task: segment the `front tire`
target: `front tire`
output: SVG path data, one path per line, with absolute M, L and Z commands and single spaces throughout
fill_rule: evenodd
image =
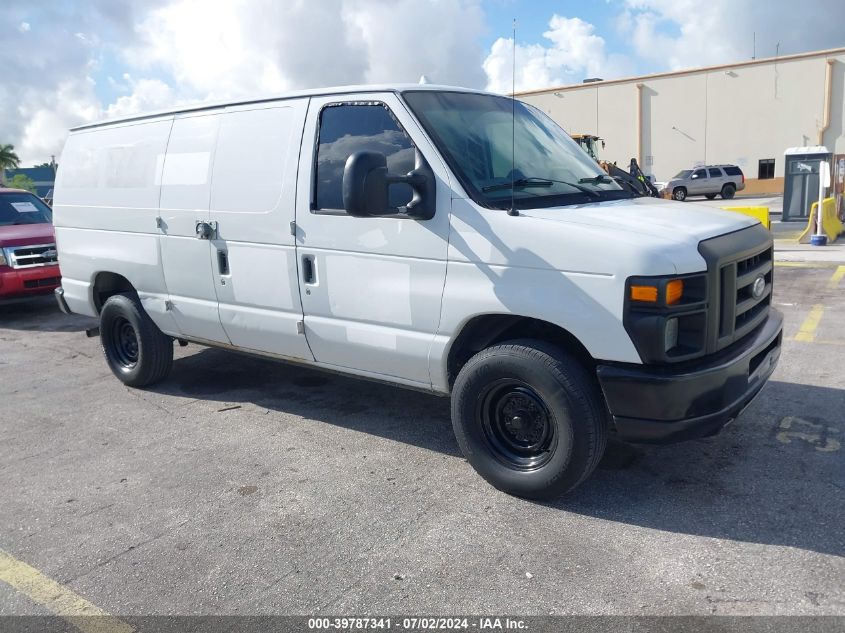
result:
M 672 196 L 674 200 L 679 201 L 684 201 L 687 196 L 687 192 L 686 188 L 682 187 L 678 187 L 673 190 Z
M 105 303 L 100 314 L 100 336 L 102 348 L 108 364 L 115 376 L 128 386 L 139 387 L 150 385 L 165 378 L 171 370 L 173 358 L 173 340 L 160 331 L 141 306 L 137 297 L 133 294 L 117 294 L 110 297 Z
M 607 441 L 608 425 L 606 410 L 596 382 L 575 358 L 555 346 L 532 340 L 515 340 L 490 347 L 473 356 L 461 370 L 454 384 L 452 399 L 452 421 L 457 440 L 468 461 L 483 478 L 500 490 L 521 497 L 540 499 L 557 497 L 573 489 L 590 475 L 603 455 Z

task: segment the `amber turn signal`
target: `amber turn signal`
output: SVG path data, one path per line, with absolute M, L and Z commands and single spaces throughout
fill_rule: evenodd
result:
M 666 286 L 666 303 L 669 305 L 677 304 L 680 300 L 683 294 L 684 285 L 682 280 L 677 279 L 668 282 Z
M 632 300 L 646 302 L 657 302 L 658 296 L 658 291 L 657 287 L 651 286 L 645 286 L 633 285 L 630 289 L 630 295 Z

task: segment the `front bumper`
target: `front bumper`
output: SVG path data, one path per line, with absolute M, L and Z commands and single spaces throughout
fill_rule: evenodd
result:
M 755 331 L 737 345 L 711 357 L 677 366 L 599 365 L 597 369 L 598 378 L 619 437 L 633 441 L 656 443 L 668 443 L 714 435 L 741 413 L 760 391 L 775 368 L 780 355 L 783 315 L 771 307 L 768 317 Z
M 0 267 L 0 300 L 21 298 L 52 293 L 60 283 L 60 272 L 58 264 L 25 268 Z

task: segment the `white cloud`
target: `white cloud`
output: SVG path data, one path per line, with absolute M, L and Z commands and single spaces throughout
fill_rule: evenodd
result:
M 240 0 L 212 2 L 205 0 L 135 0 L 116 4 L 110 0 L 89 0 L 71 6 L 71 16 L 56 4 L 36 4 L 26 0 L 10 0 L 0 27 L 0 67 L 5 68 L 0 90 L 0 141 L 13 143 L 25 164 L 45 160 L 62 148 L 67 128 L 92 119 L 161 108 L 179 102 L 273 93 L 296 88 L 371 82 L 414 82 L 425 72 L 433 81 L 479 87 L 484 83 L 479 38 L 485 23 L 479 0 Z M 104 80 L 112 92 L 124 93 L 112 103 L 100 103 L 92 78 L 102 66 L 104 54 L 123 63 L 128 73 L 119 80 L 109 77 Z M 32 26 L 28 32 L 19 27 L 24 21 Z
M 145 79 L 135 80 L 129 75 L 125 73 L 123 87 L 129 88 L 130 94 L 118 97 L 116 101 L 106 107 L 103 113 L 104 118 L 113 118 L 162 109 L 174 104 L 179 101 L 171 87 L 160 79 Z
M 630 25 L 622 32 L 630 35 L 632 48 L 637 56 L 663 69 L 676 69 L 744 60 L 752 58 L 756 33 L 756 54 L 758 58 L 775 56 L 778 46 L 780 55 L 841 46 L 845 43 L 840 22 L 831 18 L 842 13 L 842 0 L 815 0 L 811 3 L 797 4 L 792 0 L 770 0 L 764 4 L 743 0 L 710 0 L 703 4 L 697 0 L 626 0 L 626 9 L 618 23 Z
M 500 92 L 510 92 L 513 41 L 500 37 L 484 55 L 479 42 L 486 28 L 482 0 L 124 0 L 77 0 L 71 3 L 3 0 L 3 19 L 0 23 L 0 143 L 13 143 L 25 164 L 44 161 L 61 150 L 67 128 L 94 119 L 160 108 L 179 102 L 276 92 L 303 87 L 374 82 L 414 82 L 424 73 L 432 82 L 488 88 Z M 773 55 L 778 41 L 782 54 L 843 45 L 840 23 L 830 18 L 841 13 L 841 0 L 817 0 L 797 11 L 793 0 L 769 0 L 764 7 L 751 0 L 711 0 L 704 5 L 690 0 L 618 0 L 618 13 L 608 32 L 601 33 L 591 24 L 576 17 L 552 16 L 542 41 L 516 45 L 518 90 L 580 81 L 585 76 L 617 77 L 643 70 L 659 70 L 746 59 L 751 55 L 752 34 L 756 29 L 758 56 Z M 119 78 L 103 77 L 103 87 L 93 83 L 107 70 Z M 99 94 L 119 95 L 103 104 Z
M 379 0 L 375 1 L 351 0 L 344 4 L 344 21 L 352 27 L 348 30 L 350 40 L 363 42 L 367 64 L 362 80 L 367 83 L 402 82 L 416 83 L 423 73 L 433 83 L 481 88 L 486 80 L 481 66 L 483 57 L 478 41 L 482 34 L 484 23 L 484 14 L 478 0 L 431 0 L 424 2 L 417 0 Z
M 595 26 L 578 18 L 568 18 L 554 14 L 549 23 L 549 30 L 542 34 L 549 41 L 550 45 L 532 44 L 516 46 L 516 90 L 524 90 L 576 82 L 585 77 L 613 78 L 630 72 L 631 65 L 624 57 L 607 53 L 605 40 L 595 33 Z M 499 38 L 493 45 L 483 65 L 487 78 L 487 89 L 503 93 L 511 91 L 514 43 L 512 39 Z
M 414 82 L 425 72 L 435 81 L 481 86 L 484 78 L 480 68 L 481 54 L 477 40 L 484 22 L 479 0 L 325 0 L 318 2 L 298 0 L 282 3 L 272 0 L 236 0 L 224 3 L 209 3 L 204 0 L 179 0 L 150 13 L 138 26 L 139 42 L 124 54 L 130 65 L 150 71 L 161 67 L 174 77 L 180 86 L 199 95 L 221 97 L 329 85 L 383 82 Z

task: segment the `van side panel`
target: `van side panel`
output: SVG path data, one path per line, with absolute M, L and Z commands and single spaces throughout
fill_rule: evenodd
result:
M 636 270 L 651 274 L 663 274 L 674 269 L 671 262 L 651 255 L 635 241 L 643 236 L 630 235 L 631 244 L 618 241 L 609 249 L 606 234 L 600 228 L 574 224 L 567 226 L 567 239 L 558 243 L 547 239 L 537 239 L 538 224 L 536 218 L 525 222 L 497 210 L 482 209 L 469 200 L 454 198 L 452 204 L 449 260 L 443 299 L 441 323 L 431 351 L 432 384 L 435 390 L 448 392 L 447 363 L 449 347 L 466 323 L 475 317 L 487 314 L 505 314 L 529 317 L 558 325 L 577 338 L 596 359 L 635 363 L 641 360 L 622 323 L 626 278 L 618 276 L 618 270 Z M 550 224 L 549 233 L 556 228 Z
M 93 316 L 97 314 L 92 295 L 92 286 L 98 272 L 106 271 L 125 276 L 139 292 L 152 317 L 164 331 L 173 330 L 173 323 L 164 314 L 165 285 L 161 269 L 156 220 L 158 213 L 160 177 L 172 116 L 135 123 L 79 131 L 70 135 L 63 151 L 58 172 L 54 200 L 54 222 L 63 278 L 64 297 L 72 311 Z
M 212 240 L 214 277 L 222 326 L 233 344 L 243 348 L 260 350 L 298 359 L 314 360 L 305 337 L 297 328 L 303 318 L 298 283 L 295 243 L 291 228 L 294 215 L 297 163 L 308 101 L 300 99 L 267 104 L 227 108 L 221 119 L 213 170 L 211 194 L 211 220 L 218 224 L 217 238 Z
M 162 266 L 174 318 L 182 336 L 229 344 L 229 340 L 219 322 L 218 301 L 212 266 L 212 250 L 209 240 L 197 238 L 196 222 L 208 222 L 212 171 L 222 110 L 177 116 L 174 121 L 167 147 L 161 184 L 160 215 L 162 219 L 160 234 Z

